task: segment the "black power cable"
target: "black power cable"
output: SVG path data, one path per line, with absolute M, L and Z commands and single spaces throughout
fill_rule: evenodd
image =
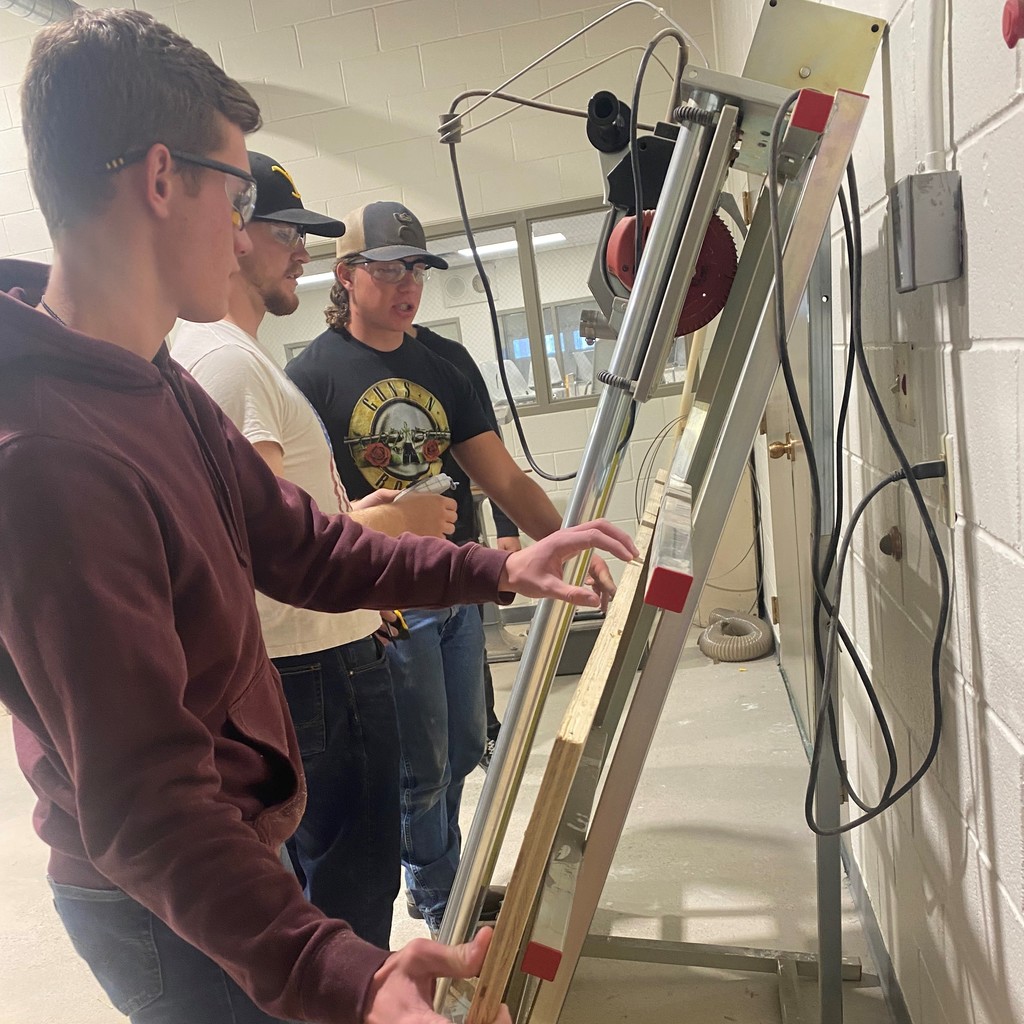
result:
M 641 58 L 634 84 L 629 129 L 631 174 L 633 179 L 635 225 L 634 238 L 634 280 L 639 271 L 641 257 L 645 241 L 643 184 L 640 170 L 638 132 L 638 114 L 642 85 L 647 67 L 658 45 L 665 39 L 670 37 L 676 39 L 679 49 L 680 58 L 679 65 L 685 65 L 687 50 L 686 42 L 675 29 L 667 28 L 657 33 L 648 43 Z M 676 90 L 679 82 L 677 73 Z
M 456 149 L 461 137 L 459 120 L 456 114 L 457 100 L 451 106 L 443 128 L 441 142 L 449 147 L 456 196 L 469 247 L 487 299 L 499 375 L 509 408 L 524 455 L 533 471 L 543 479 L 553 482 L 572 480 L 577 476 L 575 472 L 561 475 L 548 473 L 538 465 L 526 439 L 517 404 L 512 393 L 506 370 L 496 306 L 490 282 L 482 263 L 469 217 Z M 635 199 L 638 205 L 636 220 L 636 261 L 634 272 L 638 270 L 643 240 L 642 235 L 643 215 L 637 132 L 637 111 L 643 79 L 654 50 L 661 41 L 669 37 L 676 39 L 683 55 L 687 50 L 685 38 L 674 28 L 666 28 L 657 33 L 646 47 L 635 78 L 630 125 L 630 157 L 633 174 Z M 621 455 L 632 436 L 636 421 L 637 407 L 635 400 L 630 407 L 629 418 L 615 453 Z
M 820 486 L 811 438 L 797 392 L 787 350 L 781 234 L 778 201 L 777 155 L 782 125 L 788 111 L 800 94 L 796 91 L 780 108 L 774 120 L 770 142 L 769 171 L 769 201 L 775 269 L 775 314 L 780 363 L 808 463 L 812 498 L 812 580 L 816 598 L 830 619 L 830 623 L 804 812 L 809 827 L 818 835 L 834 835 L 847 832 L 881 814 L 917 784 L 936 758 L 942 723 L 940 661 L 949 608 L 949 580 L 944 555 L 917 480 L 945 474 L 943 461 L 911 466 L 886 415 L 866 361 L 862 332 L 862 245 L 856 175 L 851 161 L 847 170 L 850 210 L 840 195 L 850 261 L 851 305 L 851 354 L 839 423 L 844 428 L 854 359 L 885 435 L 901 469 L 874 487 L 857 506 L 839 546 L 832 600 L 825 592 L 822 571 L 831 572 L 842 506 L 837 501 L 837 516 L 824 557 L 819 564 L 817 540 L 822 534 Z M 902 479 L 907 482 L 935 557 L 940 577 L 940 606 L 932 652 L 933 729 L 929 749 L 920 765 L 900 788 L 893 790 L 897 762 L 887 722 L 876 695 L 840 619 L 840 597 L 845 561 L 854 529 L 866 506 L 885 486 Z M 835 659 L 839 638 L 854 658 L 885 741 L 890 762 L 889 778 L 879 801 L 871 806 L 854 794 L 841 759 L 833 698 Z M 837 828 L 822 828 L 814 817 L 814 802 L 827 725 L 830 731 L 834 757 L 850 794 L 865 813 Z M 842 431 L 837 439 L 837 466 L 841 464 Z
M 760 489 L 753 449 L 749 458 L 750 479 L 753 503 L 753 528 L 755 551 L 756 609 L 759 618 L 768 623 L 767 606 L 765 598 L 764 575 L 764 559 L 761 536 L 762 524 L 762 508 L 760 494 Z
M 782 242 L 778 202 L 777 152 L 783 124 L 787 113 L 799 96 L 799 91 L 794 91 L 780 107 L 774 119 L 769 144 L 768 193 L 775 275 L 775 317 L 778 354 L 798 431 L 807 457 L 812 505 L 811 576 L 814 593 L 814 628 L 816 661 L 820 673 L 825 667 L 819 631 L 820 607 L 831 617 L 834 613 L 833 605 L 827 594 L 818 555 L 818 539 L 823 534 L 820 483 L 815 452 L 795 381 L 788 350 L 785 310 Z M 849 635 L 840 622 L 840 636 L 856 667 L 888 754 L 890 763 L 889 776 L 883 799 L 894 784 L 897 767 L 896 752 L 887 720 L 870 678 Z M 869 806 L 857 793 L 839 753 L 838 723 L 833 705 L 829 702 L 823 702 L 829 723 L 836 765 L 841 779 L 852 800 L 865 811 Z
M 449 146 L 455 190 L 461 216 L 472 256 L 486 296 L 495 346 L 499 374 L 509 405 L 510 411 L 524 455 L 533 471 L 543 479 L 554 482 L 570 480 L 575 477 L 575 473 L 561 475 L 548 473 L 538 465 L 527 442 L 518 409 L 508 379 L 502 346 L 496 306 L 490 282 L 482 263 L 469 217 L 456 151 L 457 140 L 446 137 L 441 141 Z M 454 111 L 450 111 L 449 118 L 454 118 Z
M 880 398 L 867 362 L 862 331 L 862 243 L 859 210 L 859 197 L 855 171 L 851 161 L 847 169 L 854 263 L 851 268 L 851 319 L 857 363 L 869 399 L 888 442 L 900 466 L 900 474 L 906 481 L 934 555 L 939 576 L 940 602 L 932 648 L 931 669 L 933 720 L 929 747 L 919 766 L 902 785 L 861 816 L 835 829 L 822 829 L 814 819 L 813 802 L 820 759 L 813 756 L 805 806 L 805 815 L 811 828 L 819 835 L 836 835 L 850 830 L 883 813 L 918 783 L 931 766 L 937 754 L 942 729 L 941 666 L 942 647 L 949 613 L 950 593 L 948 569 L 939 539 L 917 480 L 943 476 L 947 470 L 942 460 L 912 467 L 898 439 Z M 835 638 L 840 623 L 837 599 L 827 646 L 826 674 L 823 678 L 823 695 L 830 694 L 835 674 L 834 662 Z M 852 519 L 843 539 L 836 571 L 837 586 L 841 584 L 843 566 L 855 523 Z M 814 749 L 820 747 L 821 718 L 820 714 Z
M 824 586 L 832 572 L 837 548 L 841 539 L 843 523 L 844 485 L 842 472 L 845 429 L 856 363 L 854 326 L 851 320 L 844 385 L 836 427 L 834 493 L 835 513 L 828 544 L 819 569 L 819 576 Z M 880 798 L 885 800 L 894 788 L 899 770 L 899 759 L 890 728 L 868 673 L 855 647 L 847 644 L 847 650 L 867 696 L 885 748 L 888 767 Z M 866 812 L 873 806 L 862 799 L 853 784 L 840 753 L 841 746 L 834 702 L 829 701 L 829 729 L 834 762 L 843 785 L 851 800 Z M 824 678 L 825 660 L 822 613 L 824 606 L 815 590 L 812 613 L 815 664 L 820 678 Z M 848 267 L 854 266 L 853 238 L 849 228 L 849 212 L 844 191 L 840 187 L 839 200 L 846 231 Z M 816 535 L 820 536 L 821 524 L 817 524 Z

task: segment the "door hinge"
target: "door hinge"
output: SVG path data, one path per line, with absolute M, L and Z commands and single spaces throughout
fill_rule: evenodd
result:
M 773 595 L 771 598 L 771 619 L 774 624 L 779 624 L 780 621 L 779 616 L 779 605 L 777 596 Z

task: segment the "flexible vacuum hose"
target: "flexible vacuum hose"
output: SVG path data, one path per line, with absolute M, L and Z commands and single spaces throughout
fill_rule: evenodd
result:
M 717 662 L 739 662 L 753 660 L 764 656 L 774 648 L 773 630 L 762 619 L 720 608 L 711 612 L 711 624 L 698 637 L 698 647 L 705 656 Z

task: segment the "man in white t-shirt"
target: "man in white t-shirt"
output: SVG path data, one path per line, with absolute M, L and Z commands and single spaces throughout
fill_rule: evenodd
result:
M 400 876 L 398 736 L 392 684 L 380 632 L 393 633 L 376 612 L 362 611 L 332 615 L 287 606 L 256 593 L 264 641 L 282 680 L 301 748 L 308 787 L 307 808 L 298 831 L 287 846 L 310 901 L 329 915 L 347 920 L 361 937 L 387 949 Z M 303 242 L 306 233 L 338 238 L 344 231 L 343 223 L 305 209 L 293 180 L 281 165 L 262 154 L 250 152 L 250 165 L 257 182 L 257 204 L 249 232 L 253 250 L 239 259 L 240 271 L 233 276 L 228 317 L 214 324 L 181 324 L 173 345 L 172 356 L 195 377 L 278 475 L 302 486 L 325 512 L 348 512 L 367 525 L 395 536 L 405 531 L 443 536 L 455 530 L 456 502 L 438 495 L 411 495 L 394 505 L 395 491 L 376 492 L 352 506 L 340 480 L 324 428 L 310 404 L 258 342 L 257 331 L 266 313 L 285 316 L 297 309 L 296 282 L 309 258 Z

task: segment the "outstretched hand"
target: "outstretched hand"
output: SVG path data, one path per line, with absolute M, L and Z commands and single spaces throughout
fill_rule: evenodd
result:
M 432 1009 L 434 984 L 438 977 L 466 978 L 478 975 L 493 933 L 492 929 L 484 928 L 467 944 L 448 946 L 426 939 L 414 939 L 388 959 L 375 974 L 368 995 L 363 1024 L 448 1024 L 445 1018 L 436 1014 Z M 491 1024 L 511 1024 L 511 1016 L 503 1005 Z
M 506 562 L 499 583 L 499 589 L 516 592 L 528 597 L 550 597 L 587 607 L 600 607 L 603 598 L 596 590 L 586 586 L 574 586 L 564 581 L 562 575 L 565 563 L 581 552 L 596 548 L 624 561 L 630 561 L 639 554 L 630 537 L 623 531 L 604 520 L 597 520 L 554 532 L 524 550 L 512 554 Z M 614 589 L 607 567 L 599 557 L 591 562 L 591 575 L 604 593 Z

